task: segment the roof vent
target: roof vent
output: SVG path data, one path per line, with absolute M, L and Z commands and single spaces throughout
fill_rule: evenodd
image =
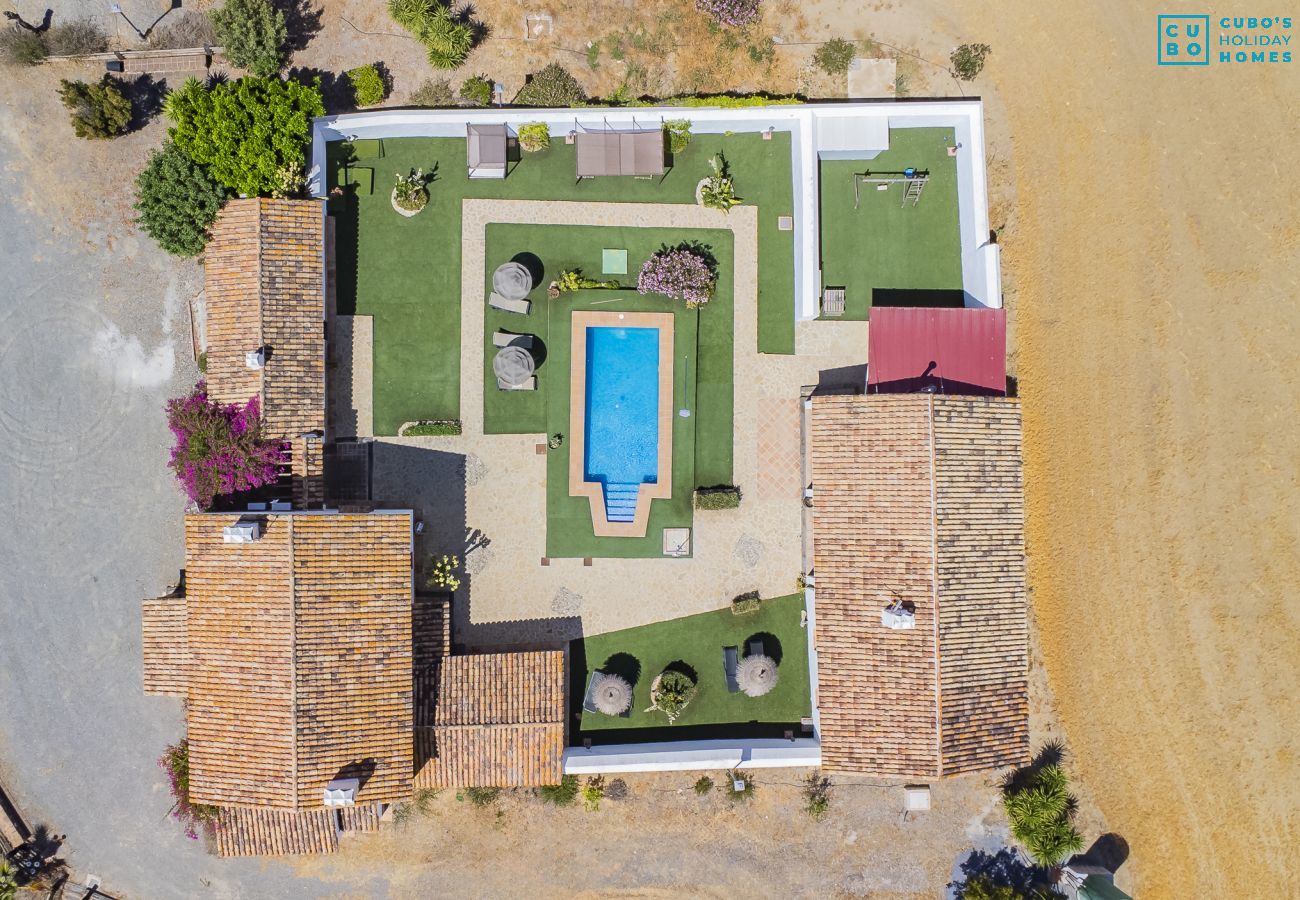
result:
M 359 790 L 360 782 L 358 778 L 343 778 L 331 781 L 325 787 L 323 797 L 323 805 L 327 807 L 342 807 L 355 805 L 355 794 Z
M 242 519 L 235 523 L 227 526 L 223 530 L 223 543 L 250 543 L 258 540 L 261 536 L 261 523 L 255 519 Z
M 245 353 L 245 361 L 246 367 L 250 369 L 259 370 L 264 367 L 266 356 L 265 348 L 261 347 Z
M 895 629 L 911 629 L 915 627 L 915 614 L 913 610 L 904 607 L 901 600 L 896 600 L 881 612 L 881 622 L 884 627 Z

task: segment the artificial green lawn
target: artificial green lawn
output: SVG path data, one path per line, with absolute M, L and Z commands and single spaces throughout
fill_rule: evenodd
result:
M 738 616 L 726 609 L 578 639 L 570 644 L 573 671 L 570 695 L 575 713 L 580 713 L 582 735 L 629 729 L 657 730 L 656 739 L 672 739 L 675 733 L 698 725 L 743 724 L 795 726 L 811 712 L 806 630 L 799 625 L 805 597 L 801 594 L 761 601 L 759 611 Z M 778 683 L 768 695 L 756 698 L 727 691 L 723 667 L 723 646 L 737 646 L 740 658 L 746 655 L 749 638 L 763 634 L 765 652 L 778 660 Z M 640 665 L 633 684 L 633 704 L 627 718 L 581 712 L 588 677 L 594 670 L 613 671 L 631 680 L 627 659 L 615 660 L 608 668 L 605 663 L 617 654 L 629 654 Z M 646 711 L 650 705 L 649 691 L 652 680 L 670 664 L 681 661 L 697 673 L 698 694 L 670 728 L 663 713 Z
M 952 128 L 906 128 L 890 130 L 890 148 L 872 160 L 828 160 L 820 162 L 820 218 L 822 286 L 847 287 L 845 319 L 868 319 L 874 289 L 896 289 L 916 291 L 961 291 L 962 279 L 955 158 L 947 156 L 946 148 L 956 143 Z M 871 184 L 861 184 L 859 209 L 854 210 L 854 173 L 900 171 L 910 166 L 931 173 L 918 204 L 901 206 L 906 185 L 894 184 L 879 192 Z M 924 305 L 931 301 L 918 296 L 904 305 Z
M 358 163 L 374 170 L 374 193 L 334 199 L 330 209 L 336 216 L 339 313 L 374 317 L 374 423 L 376 435 L 392 435 L 405 420 L 459 418 L 461 202 L 465 197 L 614 202 L 693 203 L 696 183 L 708 173 L 708 160 L 719 150 L 727 157 L 739 196 L 759 209 L 759 351 L 773 353 L 794 352 L 793 233 L 777 231 L 777 216 L 794 214 L 790 135 L 777 132 L 769 142 L 759 134 L 697 135 L 662 181 L 612 177 L 574 181 L 574 149 L 555 134 L 550 150 L 525 155 L 504 180 L 468 178 L 464 138 L 408 138 L 383 140 L 383 157 Z M 403 218 L 393 211 L 389 199 L 395 175 L 414 168 L 436 171 L 428 207 L 414 218 Z M 341 146 L 330 144 L 327 186 L 332 189 Z

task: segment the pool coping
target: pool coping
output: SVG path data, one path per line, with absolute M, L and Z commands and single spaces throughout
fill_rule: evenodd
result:
M 644 537 L 647 532 L 651 500 L 672 498 L 673 391 L 675 319 L 674 313 L 579 311 L 571 313 L 571 334 L 569 496 L 587 497 L 591 506 L 594 534 L 599 537 Z M 586 331 L 589 327 L 643 327 L 659 329 L 658 479 L 655 483 L 643 483 L 639 486 L 635 516 L 632 522 L 610 522 L 607 517 L 602 484 L 585 478 L 585 440 L 587 348 Z

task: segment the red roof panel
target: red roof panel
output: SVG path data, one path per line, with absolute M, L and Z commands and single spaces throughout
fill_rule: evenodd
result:
M 1006 322 L 1004 309 L 875 307 L 871 310 L 869 328 L 868 393 L 906 393 L 926 391 L 957 395 L 1006 395 Z

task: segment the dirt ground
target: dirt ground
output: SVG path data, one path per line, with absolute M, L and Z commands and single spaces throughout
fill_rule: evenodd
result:
M 729 50 L 694 17 L 688 0 L 652 4 L 485 1 L 475 7 L 494 35 L 452 80 L 481 71 L 517 90 L 525 73 L 558 59 L 596 94 L 758 88 L 834 97 L 844 89 L 807 66 L 814 43 L 838 33 L 876 41 L 873 52 L 897 56 L 911 96 L 980 93 L 988 105 L 991 223 L 1001 242 L 1013 361 L 1025 407 L 1030 579 L 1035 627 L 1033 726 L 1035 740 L 1065 736 L 1084 802 L 1082 824 L 1090 839 L 1106 827 L 1126 838 L 1133 853 L 1120 879 L 1140 896 L 1284 896 L 1294 892 L 1292 849 L 1300 844 L 1300 605 L 1300 492 L 1297 488 L 1300 231 L 1297 63 L 1165 70 L 1155 67 L 1155 5 L 1103 0 L 1087 5 L 1001 0 L 997 4 L 769 2 L 761 27 Z M 935 895 L 959 851 L 986 837 L 993 792 L 976 780 L 940 786 L 954 801 L 916 832 L 897 822 L 896 802 L 851 803 L 846 787 L 828 823 L 805 821 L 795 786 L 773 784 L 744 812 L 698 805 L 684 778 L 629 778 L 634 798 L 596 814 L 550 810 L 524 798 L 506 799 L 502 821 L 491 811 L 462 816 L 449 795 L 402 831 L 361 840 L 336 859 L 303 863 L 324 874 L 367 860 L 401 886 L 481 884 L 480 893 L 532 885 L 544 896 L 572 883 L 576 891 L 719 894 L 738 883 L 823 895 Z M 3 174 L 13 198 L 46 212 L 53 228 L 82 228 L 87 242 L 147 239 L 128 232 L 130 176 L 162 134 L 158 125 L 110 144 L 73 141 L 52 93 L 57 71 L 9 74 L 0 88 L 7 141 L 22 148 L 22 162 Z M 335 71 L 379 58 L 393 70 L 397 102 L 434 72 L 373 0 L 327 2 L 320 32 L 294 62 Z M 984 40 L 995 47 L 986 72 L 974 85 L 956 85 L 937 64 L 959 40 Z M 552 36 L 525 42 L 523 15 L 551 14 Z M 107 214 L 122 221 L 122 234 L 100 234 L 83 226 Z M 602 863 L 592 863 L 595 843 L 617 845 Z

